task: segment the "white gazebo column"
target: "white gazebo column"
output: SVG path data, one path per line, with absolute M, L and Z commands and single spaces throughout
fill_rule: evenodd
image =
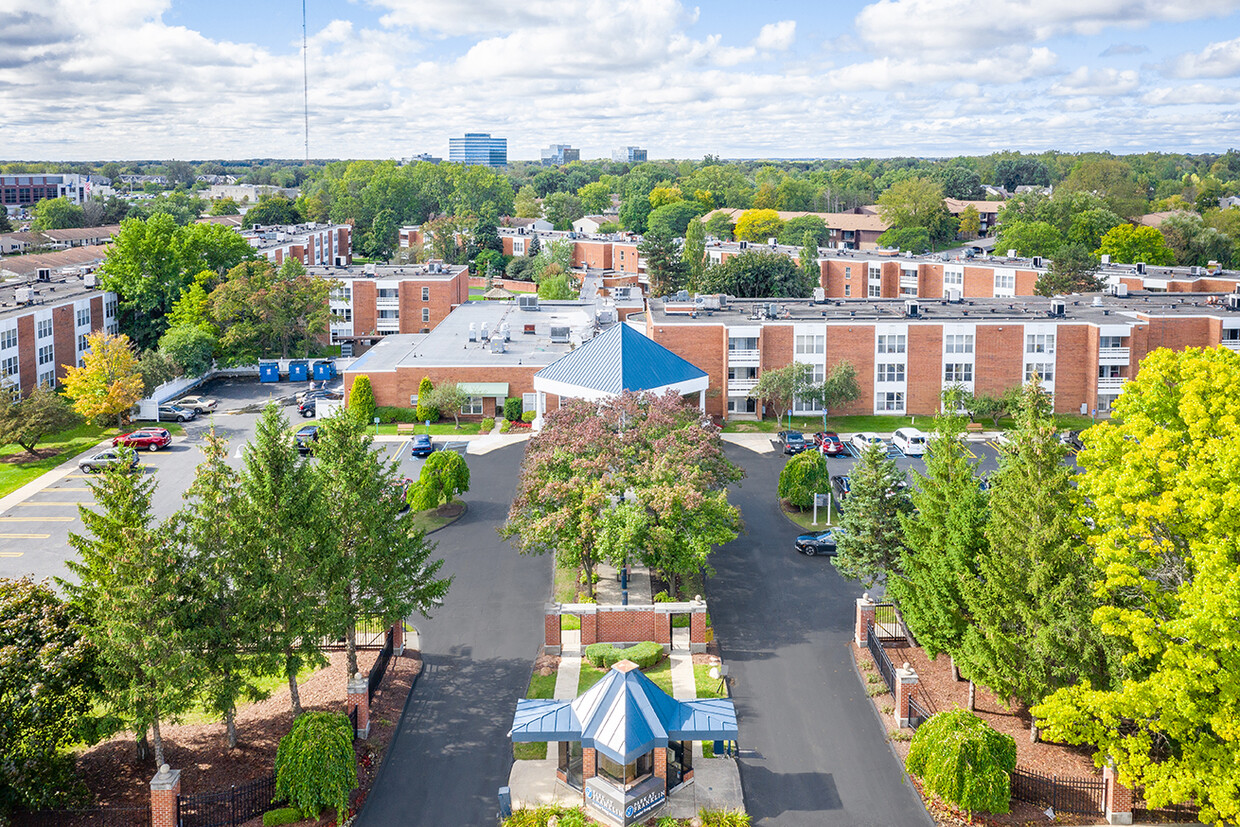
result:
M 699 409 L 700 413 L 705 413 L 705 390 L 701 390 L 699 393 Z

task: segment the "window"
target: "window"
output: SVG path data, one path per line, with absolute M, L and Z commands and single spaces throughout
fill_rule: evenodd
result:
M 758 350 L 758 338 L 742 338 L 729 338 L 728 343 L 728 351 L 737 351 Z
M 382 309 L 378 311 L 378 320 L 399 320 L 399 311 L 396 309 Z
M 37 338 L 46 338 L 52 336 L 53 331 L 52 320 L 50 318 L 37 321 L 36 328 L 36 334 Z
M 513 244 L 513 252 L 515 256 L 521 256 L 525 254 L 526 248 L 526 243 L 524 239 L 514 239 Z
M 904 392 L 887 392 L 878 394 L 878 409 L 882 411 L 889 411 L 898 412 L 904 410 Z
M 851 297 L 851 284 L 844 284 L 844 297 Z
M 1015 286 L 1015 273 L 996 271 L 994 275 L 994 286 L 995 290 L 1013 290 Z
M 471 396 L 466 403 L 461 409 L 462 415 L 483 415 L 483 397 L 479 397 Z
M 115 321 L 105 326 L 106 331 L 113 335 L 119 335 L 119 323 Z
M 352 308 L 332 308 L 331 312 L 333 323 L 348 323 L 352 321 Z
M 757 367 L 753 366 L 745 366 L 743 367 L 728 367 L 728 380 L 757 380 Z
M 56 380 L 55 369 L 44 372 L 38 374 L 38 383 L 52 389 L 56 388 Z
M 430 295 L 429 287 L 423 285 L 422 290 L 422 301 L 429 301 Z
M 757 413 L 757 400 L 749 397 L 729 397 L 728 402 L 728 413 Z
M 17 329 L 13 328 L 0 331 L 0 349 L 9 349 L 17 346 L 18 338 Z
M 881 298 L 881 283 L 871 282 L 868 285 L 867 297 L 871 298 Z
M 88 349 L 88 339 L 87 334 L 80 334 L 77 338 L 77 351 L 80 353 Z
M 825 336 L 821 335 L 797 335 L 795 338 L 795 353 L 802 354 L 824 353 L 825 347 Z
M 1033 354 L 1053 354 L 1055 351 L 1055 334 L 1030 334 L 1026 336 L 1026 353 Z
M 947 363 L 944 367 L 944 383 L 973 382 L 973 367 L 972 363 Z
M 40 366 L 52 363 L 54 359 L 53 344 L 47 344 L 49 345 L 40 346 L 37 351 L 37 362 Z
M 1111 348 L 1119 348 L 1124 347 L 1123 341 L 1123 337 L 1117 336 L 1100 336 L 1099 343 L 1100 349 Z
M 945 287 L 955 286 L 956 287 L 963 287 L 963 268 L 959 267 L 949 267 L 944 267 L 943 283 Z
M 1050 362 L 1034 362 L 1025 364 L 1025 382 L 1030 382 L 1035 374 L 1044 382 L 1054 382 L 1054 363 Z
M 844 271 L 845 275 L 845 279 L 851 279 L 851 266 L 845 266 Z
M 429 308 L 422 308 L 422 320 L 424 323 L 430 321 L 430 312 Z
M 91 315 L 89 307 L 76 310 L 76 323 L 77 327 L 86 327 L 90 325 L 91 319 Z
M 377 292 L 377 298 L 382 299 L 394 299 L 398 298 L 398 288 L 380 288 Z
M 342 301 L 347 302 L 351 301 L 351 286 L 343 286 L 341 287 L 335 288 L 330 291 L 330 299 L 334 301 Z
M 889 364 L 880 364 L 876 365 L 876 381 L 881 382 L 903 382 L 905 379 L 905 365 L 901 363 L 891 363 Z
M 117 299 L 113 298 L 105 301 L 104 306 L 105 316 L 112 317 L 116 316 L 118 304 Z
M 6 378 L 13 377 L 17 377 L 19 369 L 18 364 L 18 357 L 5 357 L 0 364 L 0 372 Z
M 538 393 L 522 393 L 523 411 L 536 411 L 538 404 Z
M 868 277 L 870 281 L 881 280 L 881 265 L 868 265 Z
M 1098 377 L 1102 379 L 1115 378 L 1123 378 L 1123 366 L 1119 365 L 1101 365 L 1098 370 Z
M 948 334 L 944 336 L 945 348 L 945 352 L 949 354 L 962 353 L 973 353 L 974 349 L 974 338 L 973 334 Z
M 906 350 L 906 336 L 902 334 L 879 334 L 877 337 L 877 352 L 881 354 L 886 353 L 904 353 Z
M 627 789 L 635 785 L 641 780 L 653 774 L 654 766 L 654 754 L 651 752 L 639 757 L 634 761 L 624 765 L 617 763 L 601 753 L 597 754 L 599 775 L 603 776 L 617 785 Z

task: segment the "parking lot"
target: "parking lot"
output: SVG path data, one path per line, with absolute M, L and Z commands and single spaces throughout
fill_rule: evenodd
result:
M 229 464 L 238 469 L 241 465 L 242 448 L 252 437 L 262 406 L 273 400 L 283 404 L 285 415 L 294 429 L 315 420 L 302 420 L 292 402 L 293 394 L 308 387 L 308 383 L 264 383 L 242 380 L 217 380 L 194 392 L 220 401 L 215 413 L 182 424 L 185 434 L 174 436 L 172 446 L 155 452 L 139 451 L 139 471 L 157 481 L 151 509 L 157 518 L 166 518 L 183 506 L 183 494 L 192 482 L 202 457 L 201 448 L 205 434 L 212 428 L 229 442 Z M 6 505 L 0 512 L 0 577 L 12 578 L 28 575 L 38 579 L 69 575 L 65 561 L 76 555 L 69 545 L 69 534 L 83 529 L 77 506 L 93 504 L 88 474 L 78 470 L 78 462 L 101 449 L 91 449 L 40 479 L 58 479 L 22 501 Z M 423 460 L 409 456 L 407 438 L 396 442 L 381 442 L 375 447 L 400 461 L 399 474 L 415 478 L 420 474 Z M 137 422 L 135 428 L 155 423 Z

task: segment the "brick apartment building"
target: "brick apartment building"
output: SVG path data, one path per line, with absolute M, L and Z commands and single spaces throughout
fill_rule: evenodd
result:
M 940 391 L 957 384 L 979 393 L 999 394 L 1037 374 L 1054 397 L 1056 412 L 1106 412 L 1147 353 L 1159 347 L 1224 346 L 1240 349 L 1240 310 L 1240 297 L 1147 295 L 1124 298 L 1098 295 L 1057 300 L 1036 298 L 947 301 L 854 300 L 817 303 L 810 300 L 727 300 L 717 310 L 707 303 L 649 300 L 647 335 L 708 373 L 711 387 L 722 392 L 707 398 L 707 413 L 718 418 L 756 417 L 760 412 L 748 395 L 762 371 L 798 361 L 813 365 L 815 379 L 821 380 L 834 365 L 846 359 L 856 368 L 861 395 L 837 414 L 933 414 L 939 409 Z M 821 413 L 810 404 L 798 401 L 793 409 L 799 414 Z
M 116 294 L 96 289 L 93 275 L 64 275 L 0 286 L 0 381 L 18 385 L 24 394 L 42 382 L 54 386 L 65 376 L 66 366 L 81 366 L 87 334 L 100 330 L 118 333 Z
M 256 225 L 239 231 L 257 252 L 278 267 L 288 258 L 296 258 L 308 267 L 318 265 L 348 266 L 352 261 L 351 235 L 352 227 L 347 224 L 309 224 L 265 227 Z

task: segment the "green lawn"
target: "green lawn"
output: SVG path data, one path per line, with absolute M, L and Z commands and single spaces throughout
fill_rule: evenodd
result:
M 416 423 L 414 434 L 429 434 L 433 436 L 447 436 L 451 435 L 458 436 L 478 434 L 478 423 L 474 421 L 462 420 L 461 427 L 457 429 L 453 420 L 449 420 L 433 423 L 428 427 L 421 423 Z M 398 435 L 398 423 L 379 424 L 377 432 L 381 435 Z
M 577 603 L 578 581 L 578 570 L 574 568 L 564 568 L 557 564 L 554 571 L 554 600 L 559 603 Z M 579 624 L 576 628 L 580 628 Z
M 552 699 L 554 696 L 554 691 L 556 680 L 556 673 L 544 676 L 534 672 L 531 676 L 526 697 L 532 699 Z
M 699 698 L 727 698 L 726 691 L 719 691 L 720 679 L 710 677 L 709 672 L 712 667 L 707 664 L 693 664 L 697 696 Z
M 862 431 L 889 433 L 901 427 L 915 426 L 928 431 L 933 428 L 933 416 L 923 415 L 914 417 L 887 415 L 859 415 L 854 416 L 828 417 L 826 430 L 842 433 L 851 433 Z M 723 426 L 723 433 L 774 433 L 787 429 L 787 417 L 781 420 L 767 419 L 759 421 L 730 421 Z M 1060 429 L 1084 430 L 1095 422 L 1090 417 L 1071 414 L 1057 414 L 1055 418 Z M 791 429 L 814 434 L 823 429 L 822 416 L 793 416 Z M 998 431 L 1012 428 L 1015 423 L 1011 417 L 1004 417 L 999 420 Z M 992 421 L 988 418 L 979 420 L 987 430 L 996 430 Z
M 8 461 L 0 463 L 0 497 L 9 494 L 53 468 L 95 446 L 102 440 L 115 436 L 118 432 L 116 428 L 103 428 L 90 424 L 84 424 L 72 429 L 45 438 L 36 446 L 40 452 L 55 451 L 53 456 L 30 461 Z M 28 457 L 24 449 L 15 445 L 0 447 L 0 457 Z
M 669 695 L 673 695 L 671 672 L 671 662 L 669 657 L 665 656 L 657 663 L 648 669 L 640 670 Z M 602 670 L 595 667 L 588 661 L 583 658 L 581 666 L 577 695 L 579 696 L 602 679 L 608 670 Z
M 814 516 L 812 508 L 803 512 L 785 510 L 781 508 L 782 512 L 793 522 L 807 531 L 823 531 L 829 526 L 827 522 L 827 506 L 819 506 L 818 511 L 819 522 L 815 526 L 812 521 Z M 832 515 L 838 522 L 839 516 L 838 510 L 832 507 Z

